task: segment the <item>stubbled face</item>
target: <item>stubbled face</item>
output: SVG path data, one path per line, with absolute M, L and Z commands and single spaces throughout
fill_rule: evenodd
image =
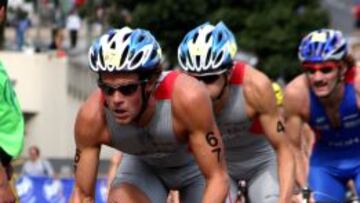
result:
M 127 124 L 133 121 L 138 115 L 141 109 L 142 101 L 141 91 L 141 87 L 139 79 L 137 74 L 133 73 L 101 73 L 101 81 L 99 86 L 105 96 L 105 100 L 109 108 L 112 112 L 114 116 L 117 123 L 122 124 Z
M 317 96 L 321 98 L 328 97 L 336 88 L 339 82 L 341 74 L 340 75 L 341 67 L 340 69 L 341 64 L 339 62 L 331 61 L 325 61 L 327 62 L 317 63 L 303 63 L 303 67 L 307 76 L 311 88 L 316 95 Z
M 205 85 L 210 95 L 212 100 L 216 100 L 220 94 L 224 85 L 226 81 L 226 77 L 222 74 L 218 75 L 202 76 L 196 76 L 195 78 L 197 79 Z

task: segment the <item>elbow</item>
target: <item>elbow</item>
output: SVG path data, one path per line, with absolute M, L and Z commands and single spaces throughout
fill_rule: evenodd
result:
M 219 192 L 220 190 L 224 192 L 224 194 L 227 194 L 229 190 L 230 186 L 230 179 L 226 171 L 222 172 L 220 172 L 215 174 L 212 176 L 206 178 L 207 183 L 208 185 L 212 185 L 218 189 Z
M 80 186 L 75 186 L 71 197 L 72 201 L 72 203 L 82 202 L 86 202 L 93 203 L 94 201 L 94 193 L 91 191 L 84 190 L 79 187 Z

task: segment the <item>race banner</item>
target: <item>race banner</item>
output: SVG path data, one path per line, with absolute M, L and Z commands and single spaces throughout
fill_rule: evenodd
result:
M 74 178 L 61 178 L 57 179 L 46 177 L 40 177 L 22 176 L 17 179 L 16 184 L 16 188 L 19 198 L 20 202 L 33 203 L 67 203 L 72 193 L 73 188 L 74 184 Z M 107 182 L 105 178 L 101 178 L 97 180 L 96 184 L 95 203 L 105 203 L 107 194 Z

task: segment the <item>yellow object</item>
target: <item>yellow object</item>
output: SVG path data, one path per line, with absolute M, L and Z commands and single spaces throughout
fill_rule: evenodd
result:
M 283 99 L 284 97 L 283 92 L 281 87 L 278 83 L 274 82 L 272 84 L 272 88 L 273 88 L 276 100 L 276 104 L 279 106 L 282 106 L 283 104 Z

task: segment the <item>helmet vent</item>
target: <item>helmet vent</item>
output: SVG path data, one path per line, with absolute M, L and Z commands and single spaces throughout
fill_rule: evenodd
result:
M 143 54 L 142 50 L 140 53 L 138 53 L 132 61 L 131 64 L 131 66 L 133 66 L 140 62 L 141 59 L 143 55 Z
M 211 32 L 207 34 L 205 38 L 205 42 L 208 43 L 210 38 L 212 34 L 212 32 Z
M 125 58 L 128 54 L 129 46 L 126 46 L 126 47 L 122 55 L 120 60 L 119 65 L 120 66 L 124 63 L 125 59 Z
M 115 32 L 113 32 L 109 34 L 108 39 L 107 41 L 110 42 L 113 38 L 115 36 Z
M 209 49 L 206 56 L 205 63 L 207 65 L 208 65 L 210 58 L 211 53 L 211 49 Z
M 103 52 L 102 47 L 100 47 L 99 52 L 100 58 L 100 62 L 103 67 L 104 67 L 104 63 Z
M 345 49 L 346 51 L 346 44 L 343 45 L 336 50 L 333 54 L 335 55 L 339 53 L 344 51 Z
M 183 54 L 180 55 L 180 59 L 182 63 L 182 64 L 186 65 L 186 59 Z
M 189 53 L 188 51 L 187 54 L 188 60 L 190 64 L 190 66 L 194 66 L 193 65 L 190 54 Z
M 217 41 L 220 42 L 223 38 L 223 34 L 221 33 L 219 33 L 217 37 Z
M 96 54 L 92 53 L 90 56 L 90 60 L 93 67 L 94 66 L 96 65 Z
M 116 45 L 115 41 L 113 42 L 112 42 L 110 47 L 112 48 L 110 49 L 116 49 Z
M 141 43 L 145 38 L 142 34 L 138 39 L 138 43 Z
M 330 40 L 330 45 L 334 47 L 335 47 L 336 43 L 338 40 L 335 36 L 334 38 L 332 38 L 331 42 Z
M 156 57 L 156 53 L 157 54 L 155 50 L 152 50 L 150 57 L 150 61 L 151 60 Z
M 198 55 L 196 55 L 196 66 L 199 67 L 200 65 L 200 56 Z
M 129 38 L 130 34 L 129 32 L 128 34 L 126 34 L 123 38 L 123 42 L 124 42 Z
M 223 54 L 223 50 L 221 53 L 220 51 L 220 55 L 219 53 L 215 60 L 215 64 L 218 64 L 222 58 Z
M 195 43 L 197 39 L 199 34 L 197 32 L 194 36 L 193 41 L 193 43 Z

